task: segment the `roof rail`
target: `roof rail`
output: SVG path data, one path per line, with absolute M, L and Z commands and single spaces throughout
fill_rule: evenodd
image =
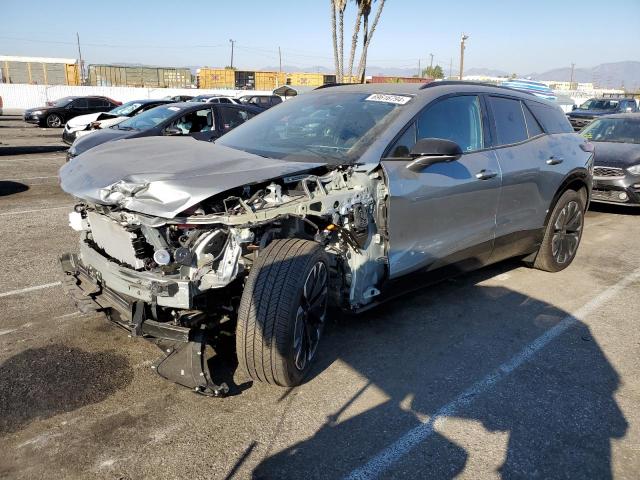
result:
M 464 85 L 477 86 L 490 87 L 504 89 L 530 95 L 535 97 L 535 95 L 531 93 L 526 91 L 504 86 L 481 82 L 458 80 L 447 80 L 443 81 L 435 81 L 427 83 L 421 86 L 420 89 L 432 88 L 437 86 L 458 85 Z
M 328 83 L 315 88 L 314 90 L 316 90 L 333 87 L 348 85 L 358 85 L 361 83 L 338 83 L 334 82 L 332 83 Z

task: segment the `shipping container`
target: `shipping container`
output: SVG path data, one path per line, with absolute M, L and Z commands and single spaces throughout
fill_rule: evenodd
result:
M 231 69 L 216 69 L 204 67 L 197 70 L 197 84 L 198 88 L 207 89 L 235 89 L 235 71 Z
M 295 73 L 288 73 L 286 85 L 297 86 L 304 86 L 317 87 L 332 83 L 336 83 L 336 75 L 329 75 L 321 73 L 314 73 L 299 72 Z M 355 76 L 348 77 L 346 75 L 342 83 L 359 83 Z
M 191 71 L 187 68 L 159 67 L 146 67 L 107 65 L 89 65 L 88 70 L 88 84 L 92 86 L 117 86 L 134 87 L 157 88 L 189 88 L 192 84 L 192 78 Z
M 80 84 L 80 79 L 79 70 L 75 59 L 32 57 L 0 56 L 0 79 L 1 83 L 23 84 L 54 85 L 65 85 L 74 86 Z

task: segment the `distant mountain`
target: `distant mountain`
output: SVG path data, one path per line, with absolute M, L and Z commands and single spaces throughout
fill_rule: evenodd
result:
M 575 68 L 574 73 L 574 82 L 587 83 L 594 83 L 595 86 L 605 88 L 624 88 L 628 90 L 636 90 L 640 89 L 640 61 L 625 61 L 620 62 L 601 64 L 591 68 Z M 530 74 L 531 78 L 538 80 L 546 80 L 571 81 L 571 68 L 567 67 L 565 68 L 559 68 L 540 73 L 536 73 Z
M 508 77 L 511 73 L 504 71 L 495 69 L 481 68 L 471 68 L 464 71 L 464 75 L 473 76 L 501 77 Z M 458 71 L 455 71 L 454 74 L 458 74 Z

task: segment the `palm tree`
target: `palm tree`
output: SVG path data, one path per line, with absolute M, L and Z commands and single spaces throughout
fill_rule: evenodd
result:
M 353 67 L 354 63 L 357 44 L 361 22 L 364 15 L 364 12 L 367 8 L 370 12 L 371 4 L 371 0 L 354 0 L 357 6 L 358 12 L 357 10 L 356 21 L 353 32 L 352 39 L 351 48 L 348 66 L 348 76 L 350 82 L 353 75 Z M 365 23 L 365 36 L 367 28 Z
M 337 33 L 336 10 L 337 6 L 336 4 L 336 0 L 330 0 L 331 8 L 332 31 L 332 35 L 334 55 L 334 62 L 335 66 L 336 78 L 338 77 L 339 65 L 338 45 L 337 40 Z
M 336 5 L 338 16 L 338 53 L 337 80 L 339 83 L 343 81 L 344 73 L 344 12 L 346 8 L 347 4 L 347 0 L 334 0 Z
M 385 0 L 379 0 L 379 3 L 377 12 L 370 30 L 368 28 L 368 18 L 371 11 L 371 1 L 369 1 L 368 9 L 363 10 L 363 25 L 364 29 L 363 44 L 360 61 L 358 66 L 357 75 L 361 82 L 364 83 L 367 55 L 369 46 L 384 6 Z

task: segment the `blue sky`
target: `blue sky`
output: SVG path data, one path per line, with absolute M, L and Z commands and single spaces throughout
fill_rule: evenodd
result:
M 329 0 L 255 0 L 215 1 L 117 0 L 101 1 L 1 0 L 0 54 L 76 58 L 75 31 L 80 34 L 86 63 L 125 62 L 172 66 L 223 66 L 229 64 L 230 38 L 236 40 L 235 65 L 240 68 L 257 68 L 278 64 L 278 45 L 282 48 L 284 64 L 305 67 L 316 65 L 333 66 L 333 55 L 330 32 Z M 602 63 L 627 60 L 640 60 L 640 0 L 610 0 L 606 2 L 591 0 L 520 1 L 494 0 L 387 0 L 369 52 L 369 65 L 408 68 L 429 62 L 429 53 L 447 71 L 452 57 L 455 70 L 459 57 L 459 38 L 462 31 L 470 35 L 465 56 L 465 69 L 475 67 L 493 68 L 520 74 L 543 71 L 576 63 L 576 67 L 590 67 Z M 346 39 L 349 43 L 355 17 L 351 14 L 345 20 Z M 347 11 L 354 13 L 355 7 L 350 3 Z

